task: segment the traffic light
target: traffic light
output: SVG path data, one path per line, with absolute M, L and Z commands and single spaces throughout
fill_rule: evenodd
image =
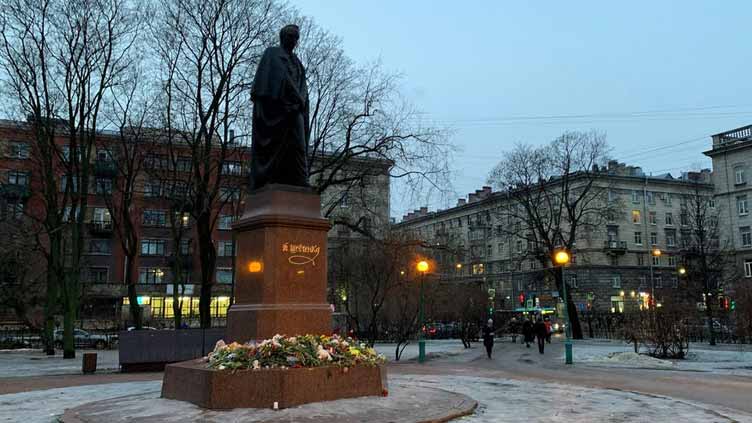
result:
M 518 297 L 519 302 L 521 307 L 524 307 L 525 303 L 525 297 L 524 293 L 521 292 Z
M 730 302 L 730 310 L 733 311 L 735 310 L 736 306 L 735 302 L 736 301 L 732 300 Z

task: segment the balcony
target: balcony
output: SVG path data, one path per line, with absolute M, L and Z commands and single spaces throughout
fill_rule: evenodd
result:
M 117 170 L 116 163 L 111 160 L 96 160 L 94 164 L 94 173 L 96 176 L 107 177 L 113 177 L 117 175 Z
M 627 250 L 627 241 L 609 240 L 605 240 L 604 243 L 604 248 L 608 254 L 624 254 Z
M 113 231 L 112 221 L 92 221 L 88 223 L 89 234 L 93 235 L 100 236 L 111 236 Z
M 12 184 L 0 184 L 0 194 L 4 197 L 10 199 L 25 199 L 30 197 L 31 193 L 30 189 L 28 185 Z

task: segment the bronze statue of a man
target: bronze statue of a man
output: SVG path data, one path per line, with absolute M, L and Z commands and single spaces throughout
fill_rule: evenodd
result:
M 252 86 L 251 97 L 254 104 L 252 122 L 251 173 L 251 191 L 273 183 L 308 187 L 307 153 L 310 134 L 309 119 L 309 105 L 305 69 L 298 57 L 292 52 L 298 43 L 301 34 L 297 25 L 286 25 L 280 32 L 280 47 L 267 47 L 258 66 Z

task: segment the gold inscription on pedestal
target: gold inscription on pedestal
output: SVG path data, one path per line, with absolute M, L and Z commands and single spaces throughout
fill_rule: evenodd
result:
M 316 265 L 315 261 L 320 253 L 320 247 L 316 245 L 296 244 L 288 243 L 282 243 L 282 252 L 289 254 L 288 259 L 288 263 L 295 265 L 305 265 L 310 263 L 314 266 Z

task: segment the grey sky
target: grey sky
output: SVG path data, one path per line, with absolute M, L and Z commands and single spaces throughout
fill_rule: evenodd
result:
M 480 187 L 501 153 L 517 142 L 544 143 L 566 130 L 595 129 L 606 133 L 617 159 L 641 166 L 650 173 L 676 173 L 696 165 L 711 166 L 700 152 L 709 148 L 711 134 L 752 123 L 752 60 L 749 24 L 752 20 L 752 2 L 744 1 L 513 1 L 383 0 L 368 2 L 349 0 L 298 0 L 293 3 L 327 29 L 342 37 L 349 55 L 360 62 L 380 58 L 387 68 L 405 74 L 405 92 L 431 120 L 454 127 L 454 143 L 462 150 L 456 155 L 454 185 L 459 197 Z M 393 203 L 393 215 L 399 217 L 408 209 L 422 205 Z M 433 200 L 431 208 L 447 206 Z

